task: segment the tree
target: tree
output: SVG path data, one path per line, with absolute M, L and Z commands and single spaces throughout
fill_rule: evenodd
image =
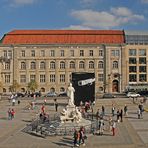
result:
M 11 92 L 16 92 L 19 88 L 20 86 L 18 82 L 16 81 L 18 80 L 14 80 L 12 85 L 10 85 L 10 88 Z
M 28 89 L 32 91 L 33 92 L 35 92 L 35 89 L 39 88 L 38 87 L 38 85 L 36 81 L 33 80 L 29 82 L 28 85 Z

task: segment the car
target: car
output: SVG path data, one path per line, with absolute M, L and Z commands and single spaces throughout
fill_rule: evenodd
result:
M 127 95 L 127 97 L 132 97 L 133 98 L 140 97 L 140 94 L 133 92 L 128 92 Z
M 112 95 L 114 94 L 107 93 L 103 95 L 102 98 L 115 98 L 117 96 Z
M 54 97 L 58 96 L 56 92 L 49 92 L 45 95 L 43 96 L 45 97 Z
M 17 97 L 25 97 L 25 93 L 17 92 L 16 95 L 17 93 Z
M 67 93 L 66 92 L 62 92 L 58 94 L 58 96 L 67 97 Z

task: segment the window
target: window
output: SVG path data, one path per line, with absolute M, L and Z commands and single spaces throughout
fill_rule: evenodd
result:
M 60 50 L 60 56 L 63 57 L 64 57 L 64 50 Z
M 49 81 L 51 82 L 55 82 L 55 74 L 51 74 L 49 77 Z
M 89 50 L 89 56 L 93 56 L 93 50 Z
M 129 66 L 129 72 L 137 72 L 137 67 L 135 66 Z
M 65 74 L 60 74 L 60 82 L 65 82 Z
M 111 53 L 111 55 L 115 57 L 119 56 L 119 50 L 112 50 Z
M 103 81 L 103 74 L 98 74 L 98 81 L 101 82 Z
M 11 58 L 12 58 L 12 51 L 10 50 L 8 50 L 8 57 Z
M 146 72 L 146 66 L 139 66 L 139 72 Z
M 103 56 L 103 50 L 99 50 L 99 56 Z
M 26 69 L 26 63 L 25 62 L 21 62 L 21 69 Z
M 84 69 L 85 68 L 85 64 L 84 61 L 80 61 L 79 63 L 79 67 L 80 69 Z
M 70 66 L 69 64 L 70 69 L 74 69 L 75 67 L 75 62 L 74 61 L 70 61 Z
M 89 68 L 92 69 L 94 68 L 94 62 L 93 61 L 89 61 Z
M 139 64 L 146 64 L 146 58 L 139 58 Z
M 35 57 L 35 50 L 31 50 L 31 57 Z
M 40 69 L 45 69 L 45 62 L 43 61 L 41 62 L 40 63 Z
M 40 77 L 40 83 L 45 83 L 45 74 L 41 74 Z
M 113 61 L 113 66 L 111 66 L 115 69 L 119 68 L 118 67 L 118 61 Z
M 7 50 L 4 50 L 3 52 L 3 56 L 6 57 L 7 57 Z
M 136 49 L 129 49 L 129 56 L 136 56 Z
M 104 65 L 103 66 L 103 61 L 99 61 L 98 63 L 98 67 L 99 69 L 103 69 Z
M 20 75 L 20 83 L 26 83 L 26 75 Z
M 73 57 L 74 57 L 74 50 L 70 50 L 70 56 Z
M 136 58 L 129 58 L 129 64 L 136 64 Z
M 30 75 L 30 82 L 33 81 L 35 81 L 36 77 L 35 75 Z
M 36 69 L 36 63 L 35 62 L 31 62 L 31 64 L 30 68 L 32 69 Z
M 146 49 L 139 49 L 139 56 L 146 56 Z
M 65 69 L 65 62 L 61 61 L 60 64 L 60 69 Z
M 52 61 L 50 63 L 50 69 L 55 69 L 55 63 L 56 62 Z
M 21 56 L 24 57 L 25 57 L 25 50 L 22 50 L 21 52 Z
M 7 62 L 6 61 L 4 69 L 6 70 L 10 70 L 10 64 L 11 63 Z
M 5 77 L 5 83 L 10 83 L 10 74 L 6 74 Z
M 40 56 L 43 57 L 45 57 L 45 51 L 43 50 L 40 51 Z
M 130 74 L 129 77 L 129 82 L 137 82 L 137 75 L 135 74 Z
M 55 55 L 55 51 L 54 50 L 50 50 L 49 55 L 50 57 L 54 57 Z
M 80 56 L 84 56 L 84 50 L 80 50 Z
M 146 76 L 146 74 L 139 74 L 139 81 L 142 82 L 146 82 L 147 81 Z

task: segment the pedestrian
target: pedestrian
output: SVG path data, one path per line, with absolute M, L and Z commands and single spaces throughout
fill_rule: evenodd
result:
M 80 136 L 79 141 L 79 145 L 82 144 L 83 144 L 84 147 L 85 145 L 85 131 L 84 127 L 81 127 L 79 131 Z
M 54 99 L 54 104 L 56 112 L 58 111 L 58 103 L 56 99 Z
M 126 104 L 125 103 L 124 110 L 124 115 L 127 116 L 128 114 L 128 109 Z
M 100 116 L 99 108 L 96 113 L 96 118 L 97 122 L 98 120 Z
M 11 112 L 11 108 L 9 108 L 8 111 L 8 120 L 11 120 L 12 118 Z
M 15 98 L 13 98 L 12 101 L 12 106 L 15 106 Z
M 45 108 L 44 103 L 41 108 L 42 113 L 44 114 L 45 112 Z
M 102 118 L 105 114 L 105 108 L 102 104 Z
M 112 105 L 112 116 L 114 116 L 115 112 L 115 108 L 113 104 Z
M 80 146 L 78 144 L 79 136 L 78 132 L 75 128 L 73 137 L 74 139 L 74 147 L 76 146 Z
M 11 111 L 11 118 L 12 120 L 15 116 L 15 112 L 13 108 Z
M 101 135 L 102 137 L 104 130 L 104 121 L 102 117 L 99 122 L 99 135 Z
M 117 122 L 113 121 L 112 128 L 112 135 L 115 136 L 116 128 L 116 123 Z
M 113 122 L 112 117 L 109 117 L 109 122 L 108 120 L 109 124 L 109 130 L 111 133 L 112 129 L 112 126 Z
M 120 112 L 118 107 L 117 114 L 117 122 L 120 122 L 119 118 L 120 116 Z
M 123 122 L 123 110 L 121 108 L 120 113 L 120 118 L 121 120 L 119 121 Z
M 18 99 L 18 106 L 20 103 L 20 99 Z
M 138 118 L 139 120 L 141 116 L 141 112 L 139 108 L 137 112 L 138 116 Z

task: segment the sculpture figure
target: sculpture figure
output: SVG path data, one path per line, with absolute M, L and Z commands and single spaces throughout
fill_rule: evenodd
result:
M 72 85 L 72 83 L 70 83 L 69 88 L 68 86 L 67 93 L 68 97 L 70 97 L 68 104 L 70 105 L 74 105 L 74 94 L 75 90 Z

